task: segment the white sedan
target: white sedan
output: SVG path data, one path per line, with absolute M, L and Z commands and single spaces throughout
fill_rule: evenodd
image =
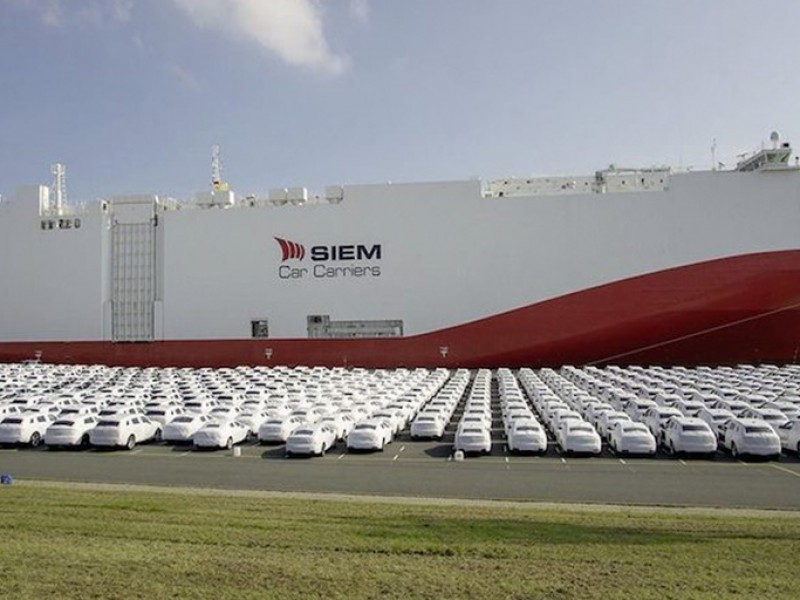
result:
M 165 425 L 162 433 L 162 437 L 164 441 L 177 444 L 186 443 L 191 443 L 193 435 L 209 420 L 208 416 L 198 413 L 188 413 L 177 417 Z
M 90 433 L 90 443 L 96 447 L 123 447 L 128 450 L 132 450 L 137 443 L 161 439 L 161 426 L 156 422 L 152 421 L 144 415 L 120 415 L 112 418 L 100 420 L 97 425 Z
M 466 453 L 479 453 L 488 454 L 491 452 L 492 442 L 490 429 L 480 422 L 473 422 L 467 421 L 460 424 L 455 435 L 454 450 Z
M 70 447 L 81 446 L 85 447 L 89 445 L 91 431 L 97 424 L 97 419 L 92 415 L 70 415 L 67 417 L 62 417 L 52 423 L 47 429 L 44 436 L 44 443 L 49 448 Z
M 509 452 L 530 452 L 543 453 L 547 451 L 548 444 L 546 434 L 541 424 L 534 419 L 520 420 L 514 422 L 507 434 L 507 444 Z
M 332 426 L 321 421 L 312 425 L 300 427 L 294 430 L 287 439 L 285 448 L 286 456 L 307 455 L 314 455 L 321 456 L 336 443 L 336 433 Z
M 786 422 L 778 428 L 778 432 L 781 442 L 782 449 L 786 452 L 793 452 L 800 456 L 800 420 L 795 420 Z
M 596 455 L 601 453 L 601 440 L 596 430 L 588 422 L 567 422 L 558 432 L 557 441 L 563 453 L 568 454 L 585 454 Z
M 246 440 L 249 433 L 249 429 L 247 425 L 234 420 L 224 420 L 222 421 L 212 420 L 203 425 L 194 435 L 192 439 L 193 443 L 196 448 L 224 448 L 231 449 L 234 445 L 242 442 Z
M 392 441 L 392 425 L 387 421 L 383 419 L 374 419 L 370 418 L 357 423 L 347 438 L 347 450 L 376 450 L 383 451 L 386 445 Z
M 648 455 L 653 456 L 656 452 L 657 444 L 655 438 L 646 425 L 642 423 L 619 421 L 610 429 L 609 440 L 609 444 L 616 454 L 636 455 Z
M 284 443 L 293 430 L 307 423 L 302 416 L 286 416 L 284 417 L 273 417 L 264 422 L 258 430 L 258 439 L 260 443 Z
M 446 425 L 446 419 L 440 413 L 433 412 L 421 413 L 412 421 L 410 431 L 411 439 L 426 438 L 431 438 L 440 439 L 443 437 Z
M 670 453 L 705 454 L 712 457 L 717 450 L 717 438 L 707 423 L 700 418 L 694 417 L 676 416 L 669 419 L 663 430 L 663 444 Z

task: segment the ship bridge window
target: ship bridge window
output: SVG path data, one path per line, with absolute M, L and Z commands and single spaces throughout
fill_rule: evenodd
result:
M 269 328 L 267 319 L 256 319 L 251 321 L 251 330 L 252 338 L 269 338 Z

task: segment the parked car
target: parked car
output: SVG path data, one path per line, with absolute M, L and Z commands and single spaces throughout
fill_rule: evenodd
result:
M 96 447 L 123 447 L 128 450 L 132 450 L 136 444 L 161 439 L 161 426 L 156 422 L 152 421 L 144 415 L 120 415 L 120 416 L 99 420 L 96 427 L 90 431 L 90 443 Z
M 609 444 L 616 454 L 631 455 L 640 455 L 651 456 L 656 453 L 657 444 L 655 438 L 646 425 L 634 422 L 617 421 L 610 429 L 609 440 Z
M 426 412 L 421 412 L 412 422 L 410 432 L 412 440 L 420 438 L 429 438 L 440 439 L 443 437 L 446 425 L 446 420 L 440 413 Z
M 209 417 L 200 413 L 186 413 L 175 418 L 164 426 L 162 434 L 163 441 L 179 444 L 184 443 L 191 443 L 193 436 L 205 423 L 209 421 Z
M 704 408 L 699 412 L 697 416 L 708 424 L 719 440 L 724 433 L 725 424 L 732 418 L 736 416 L 729 410 L 718 408 Z
M 61 416 L 50 425 L 45 432 L 44 439 L 45 445 L 49 448 L 72 447 L 78 446 L 87 447 L 90 443 L 90 432 L 96 426 L 98 421 L 94 415 L 77 415 Z
M 596 455 L 601 452 L 601 438 L 595 429 L 588 422 L 567 422 L 565 426 L 559 429 L 557 433 L 557 442 L 563 453 L 568 454 L 585 454 Z
M 663 430 L 663 445 L 671 454 L 703 454 L 712 457 L 717 449 L 717 439 L 714 433 L 706 422 L 696 417 L 676 417 L 669 419 Z
M 261 425 L 258 431 L 258 439 L 260 443 L 284 443 L 293 430 L 307 423 L 302 416 L 294 415 L 280 417 L 271 417 Z
M 195 448 L 225 448 L 230 449 L 236 444 L 240 443 L 246 440 L 249 433 L 248 426 L 235 420 L 220 420 L 212 419 L 207 422 L 193 435 L 192 440 Z
M 644 415 L 643 420 L 644 423 L 657 441 L 662 439 L 663 427 L 670 418 L 676 416 L 682 416 L 683 414 L 679 409 L 673 406 L 665 405 L 662 405 L 648 409 Z
M 37 448 L 42 442 L 47 428 L 56 417 L 51 413 L 35 411 L 25 411 L 7 416 L 0 422 L 0 444 L 10 445 L 15 444 L 22 444 Z
M 304 455 L 315 455 L 322 456 L 328 450 L 334 446 L 336 442 L 336 432 L 332 426 L 322 421 L 319 421 L 314 424 L 297 428 L 289 435 L 286 442 L 285 451 L 287 456 Z
M 778 435 L 769 423 L 760 419 L 737 418 L 729 421 L 726 427 L 723 446 L 735 457 L 750 456 L 757 456 L 777 459 L 781 451 L 781 441 Z
M 488 427 L 480 423 L 466 422 L 462 422 L 457 429 L 455 436 L 454 449 L 466 453 L 480 453 L 487 454 L 491 453 L 492 444 L 491 431 Z
M 347 438 L 347 450 L 376 450 L 383 451 L 386 445 L 392 442 L 392 426 L 388 421 L 381 419 L 368 418 L 357 423 Z
M 513 423 L 507 434 L 507 445 L 509 452 L 527 452 L 546 453 L 548 446 L 547 438 L 543 426 L 537 421 L 533 419 L 519 420 Z
M 800 456 L 800 420 L 793 420 L 785 423 L 778 428 L 778 434 L 781 441 L 781 445 L 783 450 L 788 453 L 793 452 Z

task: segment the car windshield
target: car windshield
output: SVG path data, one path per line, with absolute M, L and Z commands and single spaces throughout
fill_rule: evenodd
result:
M 311 436 L 313 435 L 313 431 L 311 430 L 300 430 L 295 432 L 295 436 Z
M 58 420 L 60 421 L 56 421 L 51 425 L 58 426 L 65 426 L 70 427 L 74 425 L 74 421 L 62 420 Z
M 570 429 L 570 432 L 590 432 L 592 431 L 591 427 L 587 426 L 575 426 Z
M 373 430 L 377 429 L 377 425 L 367 424 L 360 424 L 362 425 L 358 425 L 354 428 L 357 430 Z
M 106 420 L 98 422 L 98 427 L 115 427 L 119 426 L 119 421 Z
M 625 427 L 624 429 L 623 427 L 623 432 L 628 433 L 641 433 L 645 430 L 644 429 L 639 427 Z
M 194 421 L 193 417 L 187 416 L 183 416 L 175 418 L 173 422 L 180 423 L 188 423 Z
M 525 426 L 521 426 L 517 428 L 517 431 L 539 431 L 539 428 L 534 426 L 527 425 Z
M 220 426 L 219 424 L 215 423 L 211 423 L 206 425 L 206 428 L 210 429 L 213 428 L 219 428 Z
M 22 423 L 22 419 L 20 418 L 7 418 L 2 421 L 3 424 L 20 424 Z
M 163 416 L 165 415 L 165 411 L 163 410 L 151 410 L 146 413 L 149 416 Z

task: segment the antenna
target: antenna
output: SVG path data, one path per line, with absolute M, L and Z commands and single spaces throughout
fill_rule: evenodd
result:
M 57 214 L 61 215 L 63 206 L 66 202 L 66 168 L 62 163 L 57 163 L 51 166 L 51 174 L 54 175 L 52 189 L 54 196 L 54 207 Z
M 212 145 L 211 174 L 211 178 L 212 190 L 215 191 L 219 190 L 221 185 L 221 174 L 220 151 L 219 145 Z
M 715 171 L 717 170 L 717 165 L 716 154 L 717 142 L 716 138 L 713 138 L 712 143 L 711 150 L 712 166 L 712 170 Z

